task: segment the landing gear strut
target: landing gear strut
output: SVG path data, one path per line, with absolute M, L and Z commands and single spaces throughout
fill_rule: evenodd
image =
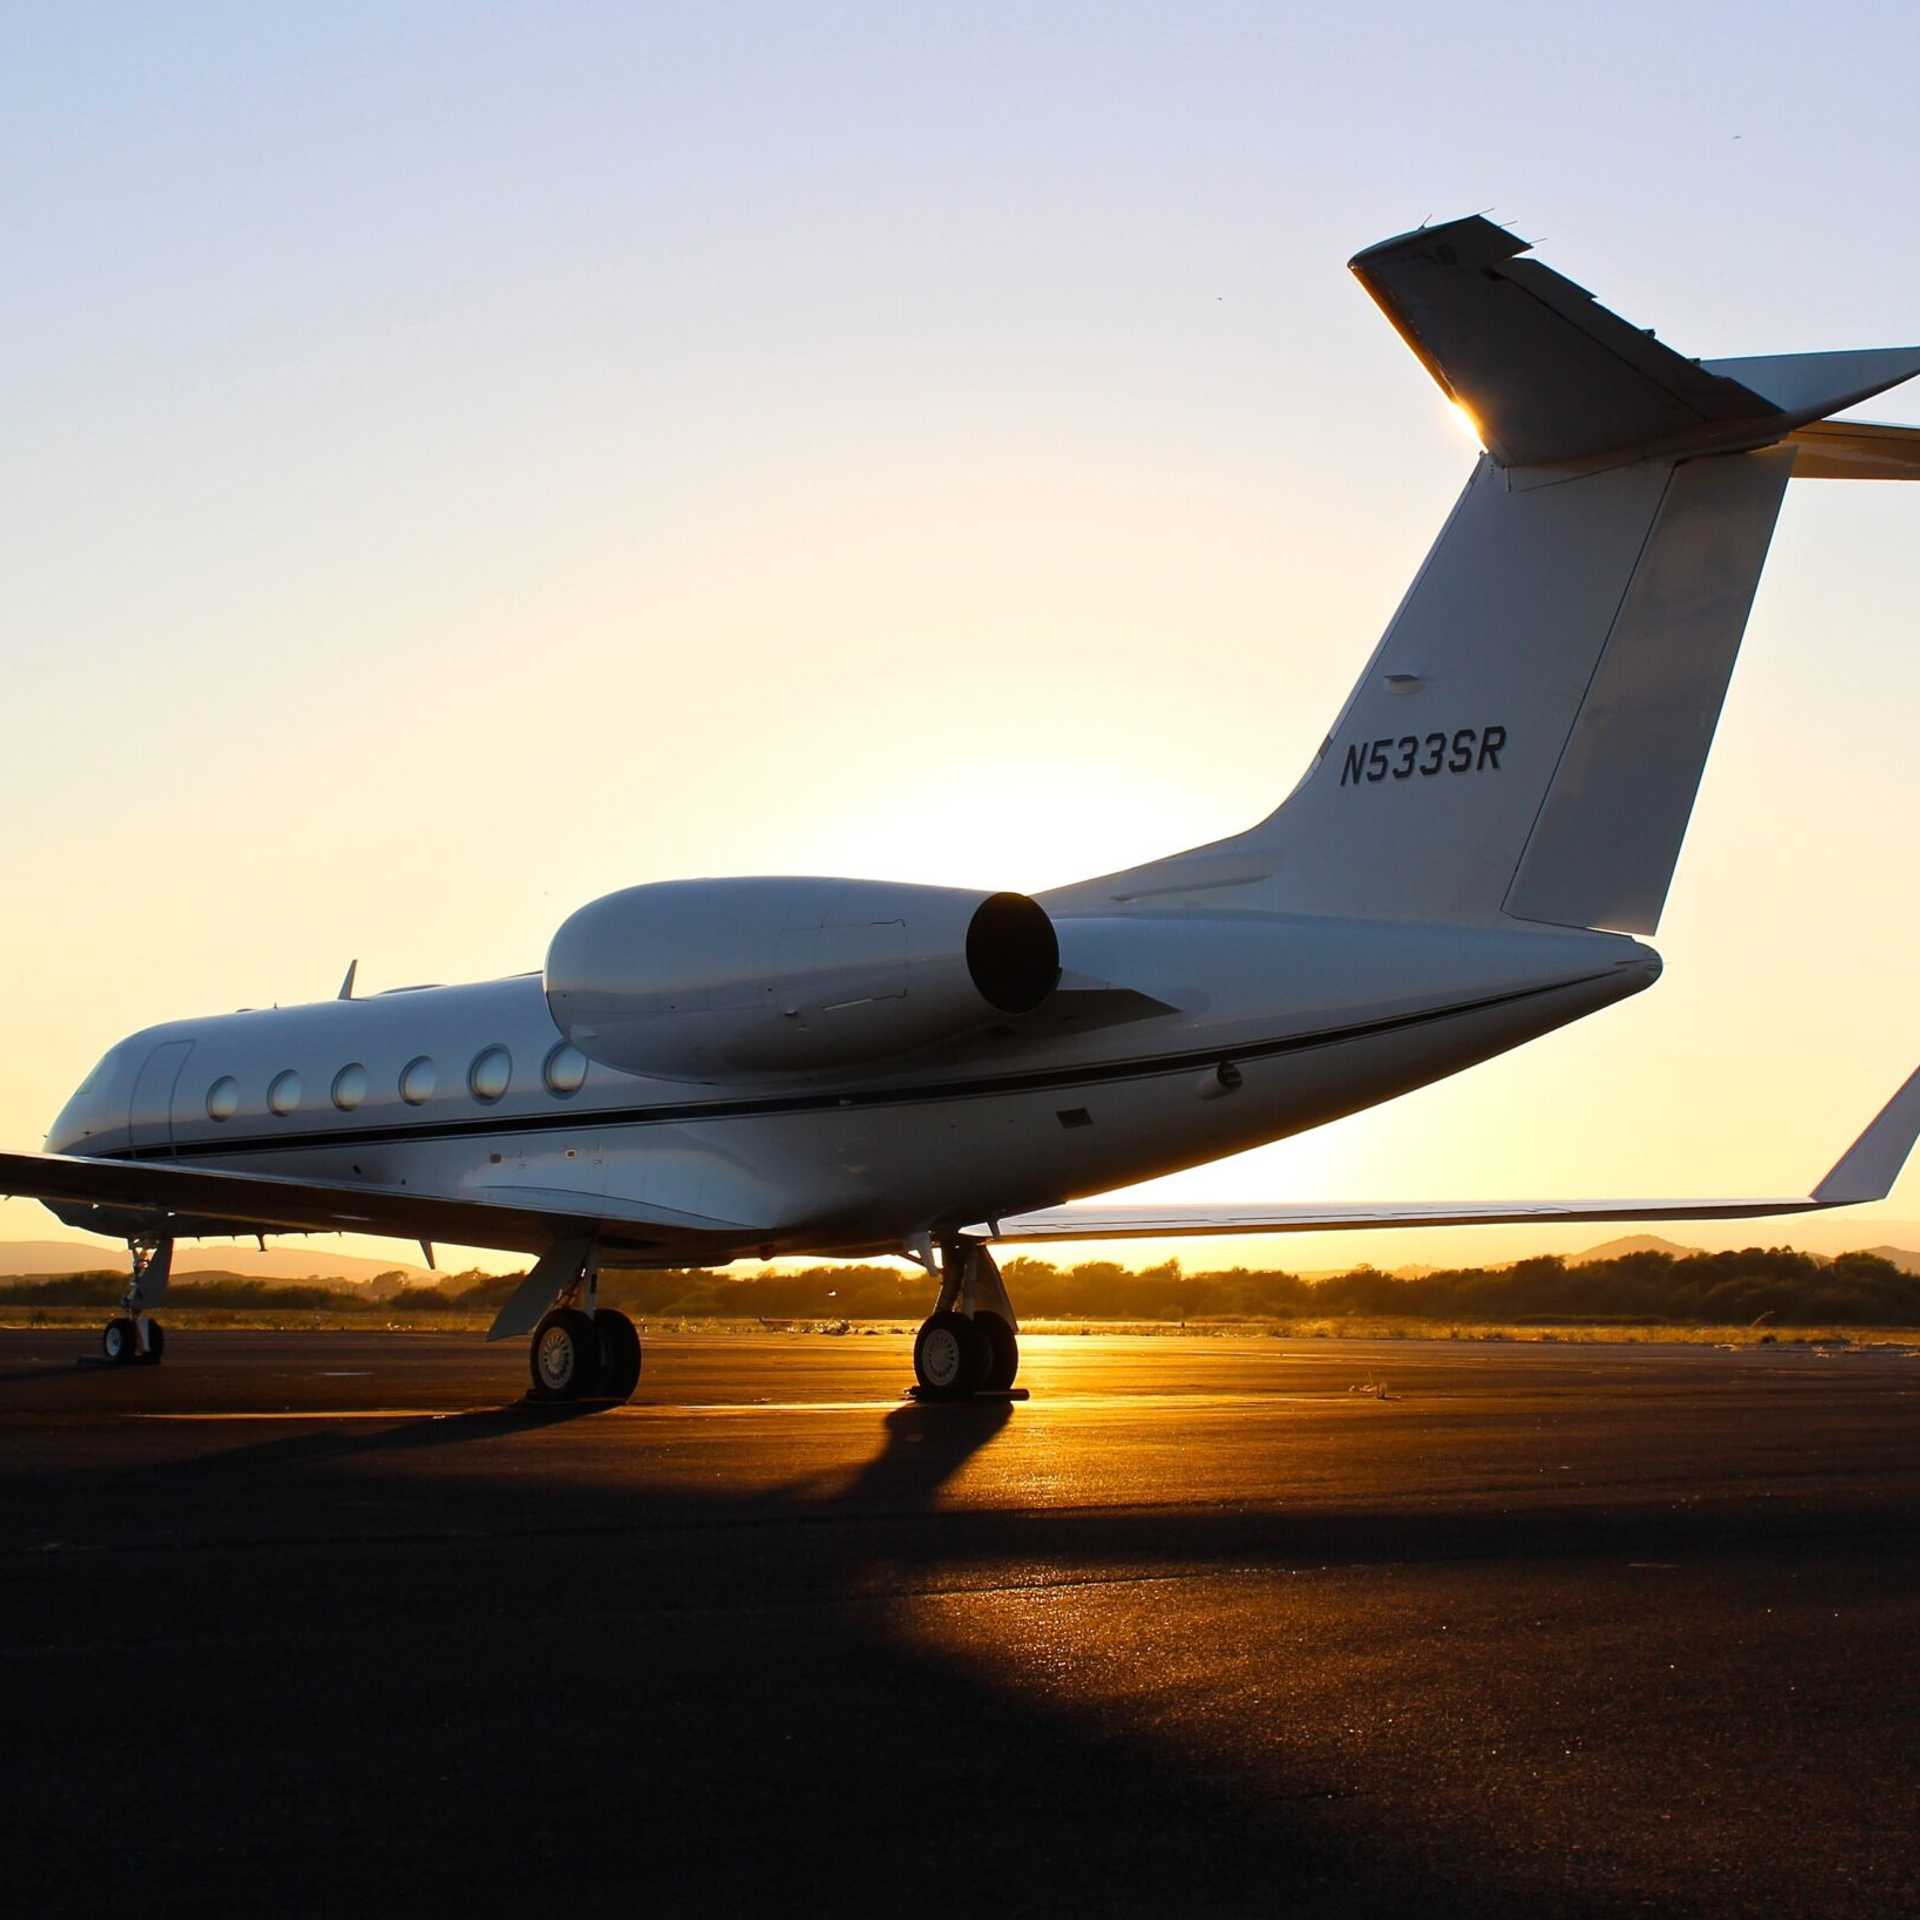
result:
M 957 1238 L 940 1242 L 941 1289 L 934 1311 L 918 1330 L 913 1353 L 920 1398 L 957 1401 L 982 1393 L 1004 1393 L 1012 1388 L 1018 1369 L 1017 1322 L 990 1249 L 978 1240 Z
M 121 1301 L 122 1313 L 106 1324 L 101 1337 L 102 1356 L 109 1364 L 159 1364 L 164 1353 L 165 1333 L 161 1325 L 151 1318 L 148 1308 L 164 1297 L 168 1284 L 173 1246 L 171 1238 L 162 1238 L 149 1243 L 129 1241 L 133 1273 Z

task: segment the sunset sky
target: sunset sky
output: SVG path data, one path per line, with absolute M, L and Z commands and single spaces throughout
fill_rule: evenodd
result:
M 1357 248 L 1423 221 L 1489 209 L 1617 311 L 1704 357 L 1920 341 L 1911 6 L 1293 7 L 93 7 L 13 11 L 0 29 L 0 185 L 8 237 L 0 384 L 1 1144 L 27 1149 L 109 1042 L 157 1019 L 328 996 L 355 955 L 363 990 L 533 968 L 562 916 L 610 888 L 678 875 L 808 871 L 1035 890 L 1233 832 L 1271 810 L 1306 764 L 1464 480 L 1473 452 L 1434 386 L 1343 268 Z M 1668 970 L 1653 992 L 1446 1085 L 1160 1187 L 1177 1198 L 1422 1198 L 1804 1191 L 1920 1058 L 1920 486 L 1799 483 L 1790 492 L 1657 945 Z M 1500 1258 L 1607 1237 L 1520 1229 L 1182 1245 L 1191 1265 Z M 9 1202 L 0 1238 L 70 1237 L 36 1203 Z M 1920 1166 L 1876 1216 L 1920 1221 Z M 1860 411 L 1920 422 L 1920 382 Z

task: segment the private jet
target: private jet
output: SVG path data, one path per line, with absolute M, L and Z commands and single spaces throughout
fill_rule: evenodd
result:
M 1305 774 L 1274 813 L 1237 836 L 1035 896 L 845 878 L 668 879 L 607 893 L 560 923 L 538 972 L 474 984 L 340 994 L 316 1004 L 170 1021 L 115 1044 L 66 1103 L 39 1153 L 0 1153 L 0 1191 L 41 1198 L 63 1223 L 127 1241 L 133 1280 L 102 1341 L 110 1361 L 158 1361 L 165 1333 L 154 1317 L 178 1238 L 341 1231 L 495 1248 L 532 1257 L 487 1337 L 527 1337 L 537 1396 L 631 1396 L 642 1368 L 635 1326 L 597 1298 L 603 1269 L 906 1254 L 939 1283 L 913 1353 L 920 1393 L 946 1399 L 1013 1388 L 1019 1328 L 992 1250 L 1005 1244 L 1443 1224 L 1748 1218 L 1820 1210 L 1883 1198 L 1920 1131 L 1920 1072 L 1804 1197 L 1447 1204 L 1101 1205 L 1091 1197 L 1295 1134 L 1441 1079 L 1639 993 L 1660 976 L 1656 931 L 1772 534 L 1790 479 L 1920 478 L 1920 430 L 1828 418 L 1920 372 L 1920 348 L 1713 360 L 1685 357 L 1540 263 L 1504 228 L 1478 216 L 1401 235 L 1359 253 L 1350 269 L 1478 435 L 1482 451 L 1440 534 Z

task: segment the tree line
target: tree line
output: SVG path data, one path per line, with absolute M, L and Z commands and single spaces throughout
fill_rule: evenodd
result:
M 1791 1248 L 1721 1253 L 1637 1252 L 1578 1266 L 1547 1255 L 1500 1268 L 1464 1267 L 1403 1278 L 1367 1266 L 1312 1280 L 1285 1271 L 1239 1268 L 1188 1273 L 1176 1260 L 1140 1272 L 1098 1260 L 1063 1269 L 1041 1260 L 1017 1257 L 1002 1266 L 1008 1289 L 1022 1317 L 1115 1320 L 1402 1318 L 1464 1323 L 1920 1326 L 1920 1278 L 1875 1255 L 1854 1252 L 1827 1262 Z M 933 1304 L 934 1282 L 921 1272 L 867 1265 L 734 1275 L 707 1268 L 609 1272 L 601 1277 L 602 1302 L 642 1317 L 919 1320 Z M 524 1277 L 471 1272 L 386 1294 L 216 1275 L 173 1284 L 169 1305 L 369 1313 L 494 1312 Z M 108 1306 L 125 1290 L 124 1274 L 95 1274 L 0 1282 L 0 1303 L 46 1306 Z

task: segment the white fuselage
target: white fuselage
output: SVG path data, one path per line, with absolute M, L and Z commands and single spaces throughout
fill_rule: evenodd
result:
M 699 1081 L 643 1077 L 580 1058 L 555 1023 L 539 974 L 176 1022 L 142 1031 L 112 1049 L 57 1119 L 46 1144 L 54 1153 L 150 1159 L 536 1208 L 604 1202 L 606 1259 L 663 1264 L 779 1253 L 852 1254 L 897 1250 L 911 1238 L 1115 1188 L 1286 1136 L 1452 1073 L 1642 989 L 1660 970 L 1652 950 L 1620 935 L 1507 925 L 1437 925 L 1200 908 L 1088 915 L 1064 898 L 1055 908 L 1063 967 L 1096 989 L 919 1053 L 858 1069 Z M 1097 982 L 1118 977 L 1155 1011 L 1103 1013 Z M 655 1235 L 619 1233 L 621 1206 L 680 1229 L 669 1256 Z M 96 1210 L 60 1208 L 72 1223 L 113 1230 Z

